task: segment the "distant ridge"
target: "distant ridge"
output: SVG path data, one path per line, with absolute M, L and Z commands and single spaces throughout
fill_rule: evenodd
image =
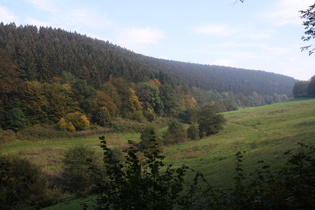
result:
M 262 95 L 284 94 L 291 98 L 293 85 L 297 80 L 291 77 L 262 71 L 212 65 L 206 65 L 167 60 L 150 57 L 138 54 L 108 42 L 90 38 L 83 35 L 49 27 L 24 26 L 17 27 L 14 23 L 5 25 L 1 22 L 0 29 L 0 48 L 4 49 L 13 55 L 13 60 L 17 66 L 21 66 L 24 61 L 28 60 L 31 64 L 30 72 L 24 72 L 26 77 L 32 77 L 39 81 L 48 81 L 54 77 L 60 76 L 63 71 L 71 72 L 74 76 L 84 79 L 96 89 L 104 82 L 109 80 L 110 76 L 121 77 L 127 81 L 136 82 L 140 82 L 145 81 L 149 78 L 156 78 L 162 81 L 171 81 L 176 85 L 187 85 L 205 90 L 214 90 L 218 92 L 230 92 L 247 96 L 255 92 Z

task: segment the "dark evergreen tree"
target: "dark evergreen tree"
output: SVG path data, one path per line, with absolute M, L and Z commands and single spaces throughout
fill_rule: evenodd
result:
M 6 113 L 5 123 L 6 122 L 3 126 L 4 126 L 4 129 L 10 129 L 16 131 L 20 130 L 21 129 L 25 126 L 25 116 L 23 112 L 20 108 L 14 108 L 10 110 Z
M 314 75 L 311 79 L 309 84 L 308 85 L 307 90 L 307 94 L 312 97 L 314 97 L 315 95 L 315 77 Z
M 31 50 L 27 50 L 22 48 L 20 51 L 19 60 L 19 64 L 17 70 L 19 72 L 20 78 L 26 81 L 37 81 L 37 77 L 38 77 L 37 71 L 35 63 L 35 59 L 32 52 L 29 51 Z
M 145 150 L 150 152 L 151 149 L 155 147 L 161 151 L 163 145 L 161 136 L 158 134 L 157 130 L 154 126 L 150 125 L 147 125 L 143 130 L 143 131 L 141 132 L 140 141 L 137 147 L 141 151 L 145 151 Z M 156 141 L 153 141 L 154 140 Z
M 91 113 L 91 111 L 94 105 L 94 99 L 96 95 L 96 91 L 92 86 L 88 85 L 87 81 L 86 80 L 82 80 L 78 79 L 73 85 L 73 90 L 76 100 L 77 101 L 78 101 L 82 110 L 86 113 Z
M 293 88 L 293 94 L 295 98 L 304 97 L 306 97 L 308 93 L 308 86 L 310 82 L 308 81 L 299 81 L 297 82 L 296 82 Z

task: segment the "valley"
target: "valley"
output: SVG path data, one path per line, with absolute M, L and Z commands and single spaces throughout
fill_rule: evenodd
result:
M 280 103 L 259 107 L 223 113 L 228 122 L 220 133 L 212 135 L 197 141 L 190 141 L 175 145 L 165 147 L 163 153 L 166 157 L 165 163 L 169 164 L 172 163 L 177 167 L 184 164 L 202 173 L 212 185 L 221 188 L 227 188 L 232 184 L 235 173 L 235 154 L 240 151 L 244 152 L 244 160 L 243 164 L 245 173 L 249 173 L 257 167 L 257 161 L 263 160 L 271 166 L 273 170 L 282 166 L 286 160 L 284 153 L 289 150 L 299 151 L 298 141 L 311 146 L 315 145 L 314 137 L 315 131 L 314 109 L 315 99 L 296 99 Z M 12 141 L 1 144 L 0 153 L 12 153 L 28 159 L 32 162 L 42 167 L 45 173 L 51 174 L 60 172 L 62 163 L 61 158 L 65 150 L 79 144 L 92 148 L 97 151 L 98 156 L 102 156 L 97 135 L 82 138 L 64 139 L 17 140 Z M 110 147 L 123 148 L 127 148 L 127 140 L 139 140 L 141 134 L 135 133 L 103 133 Z

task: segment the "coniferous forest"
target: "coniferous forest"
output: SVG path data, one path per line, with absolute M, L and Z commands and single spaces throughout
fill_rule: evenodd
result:
M 154 58 L 138 54 L 108 42 L 90 38 L 75 32 L 69 32 L 59 29 L 31 26 L 17 26 L 13 23 L 6 25 L 0 23 L 0 119 L 2 129 L 10 129 L 16 131 L 39 124 L 56 125 L 60 130 L 77 131 L 88 129 L 91 124 L 102 126 L 108 126 L 116 119 L 123 119 L 141 122 L 146 121 L 152 121 L 160 116 L 165 116 L 178 118 L 184 122 L 192 122 L 191 111 L 212 103 L 216 113 L 246 107 L 258 106 L 282 101 L 292 97 L 292 89 L 296 81 L 294 78 L 262 71 L 257 71 L 228 67 L 195 64 Z

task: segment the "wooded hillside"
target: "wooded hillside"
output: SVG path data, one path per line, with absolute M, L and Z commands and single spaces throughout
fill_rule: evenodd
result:
M 15 129 L 23 126 L 17 124 L 30 125 L 40 123 L 63 123 L 62 118 L 71 131 L 69 123 L 76 116 L 83 121 L 90 121 L 102 125 L 108 124 L 113 117 L 120 117 L 139 121 L 143 119 L 152 120 L 157 116 L 178 116 L 186 110 L 202 106 L 208 103 L 214 104 L 218 112 L 237 109 L 239 107 L 257 106 L 282 101 L 291 96 L 293 86 L 296 80 L 290 77 L 261 71 L 253 71 L 229 67 L 204 65 L 158 59 L 138 54 L 108 42 L 90 38 L 75 32 L 69 32 L 59 29 L 31 26 L 21 26 L 17 27 L 14 23 L 6 25 L 0 23 L 0 80 L 1 84 L 0 93 L 0 108 L 2 127 Z M 18 123 L 16 119 L 25 119 Z M 88 117 L 83 120 L 81 116 Z M 76 115 L 72 113 L 81 113 Z
M 48 81 L 55 76 L 59 76 L 62 71 L 68 71 L 78 78 L 85 79 L 96 89 L 104 82 L 109 80 L 109 76 L 121 77 L 128 81 L 137 82 L 142 82 L 147 80 L 147 78 L 158 78 L 162 83 L 166 79 L 164 74 L 168 75 L 178 85 L 189 84 L 190 87 L 197 87 L 206 90 L 215 90 L 219 92 L 225 92 L 242 93 L 245 95 L 251 95 L 254 91 L 262 95 L 285 94 L 290 97 L 295 80 L 291 77 L 260 71 L 252 71 L 229 67 L 204 65 L 180 62 L 153 58 L 134 53 L 111 43 L 90 38 L 76 33 L 72 33 L 59 29 L 30 26 L 24 26 L 16 27 L 15 24 L 6 25 L 0 24 L 0 47 L 12 55 L 12 59 L 13 63 L 17 64 L 23 79 L 28 80 Z

